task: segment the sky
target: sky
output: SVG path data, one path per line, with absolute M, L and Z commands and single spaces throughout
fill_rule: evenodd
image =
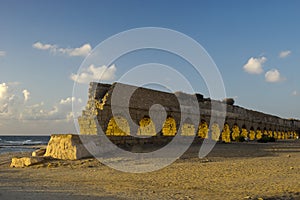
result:
M 74 83 L 87 86 L 86 76 L 93 78 L 103 75 L 103 81 L 110 83 L 117 81 L 120 77 L 134 66 L 145 63 L 157 62 L 173 66 L 196 85 L 194 90 L 209 97 L 207 90 L 201 77 L 194 77 L 194 72 L 187 63 L 165 52 L 150 50 L 139 52 L 134 52 L 120 58 L 110 66 L 106 66 L 99 63 L 87 67 L 85 73 L 77 74 L 82 63 L 98 44 L 110 37 L 121 32 L 135 28 L 150 27 L 160 27 L 174 30 L 182 33 L 194 39 L 206 50 L 217 66 L 223 80 L 227 97 L 235 98 L 236 105 L 286 118 L 295 118 L 300 119 L 300 82 L 298 77 L 300 73 L 300 1 L 280 1 L 276 0 L 268 1 L 215 1 L 123 1 L 119 0 L 101 1 L 32 1 L 0 0 L 0 135 L 48 135 L 54 133 L 69 133 L 76 132 L 72 116 L 72 102 L 84 102 L 87 94 L 83 94 L 82 98 L 72 96 Z

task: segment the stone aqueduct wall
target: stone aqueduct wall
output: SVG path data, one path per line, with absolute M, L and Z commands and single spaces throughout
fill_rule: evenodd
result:
M 108 136 L 124 136 L 121 138 L 126 138 L 137 135 L 158 136 L 155 138 L 163 138 L 169 136 L 173 136 L 179 133 L 183 135 L 194 135 L 196 132 L 197 137 L 208 138 L 229 142 L 241 135 L 250 139 L 250 140 L 259 139 L 264 135 L 268 135 L 280 139 L 294 138 L 299 135 L 300 125 L 300 121 L 293 119 L 285 119 L 233 105 L 229 105 L 222 102 L 203 98 L 202 94 L 196 94 L 197 101 L 200 111 L 200 116 L 194 114 L 193 108 L 186 106 L 184 115 L 189 117 L 183 120 L 182 130 L 178 130 L 180 121 L 183 116 L 180 110 L 178 99 L 180 99 L 181 107 L 185 107 L 185 105 L 190 105 L 190 99 L 196 96 L 183 93 L 174 94 L 143 88 L 139 88 L 132 86 L 119 83 L 109 84 L 96 83 L 92 82 L 89 89 L 89 97 L 86 108 L 78 119 L 80 130 L 80 134 L 95 135 L 99 133 L 97 126 L 94 119 L 98 120 L 101 128 Z M 149 109 L 156 104 L 163 106 L 167 114 L 167 120 L 153 122 L 149 116 Z M 113 106 L 117 108 L 113 116 L 112 109 L 112 99 L 113 91 L 118 86 L 117 98 L 121 101 L 126 101 L 125 95 L 130 91 L 134 91 L 130 97 L 129 106 L 123 107 Z M 219 124 L 218 119 L 210 124 L 211 104 L 217 105 L 213 108 L 218 112 L 219 107 L 226 106 L 225 124 Z M 194 123 L 195 118 L 199 119 L 199 124 Z M 124 115 L 126 109 L 130 112 Z M 221 117 L 225 113 L 218 113 Z

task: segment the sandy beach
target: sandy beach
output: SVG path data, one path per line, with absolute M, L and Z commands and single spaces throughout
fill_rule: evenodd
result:
M 21 153 L 13 153 L 0 155 L 0 199 L 100 199 L 260 199 L 300 199 L 300 140 L 291 140 L 264 144 L 255 142 L 226 144 L 218 143 L 210 154 L 202 160 L 196 157 L 199 147 L 194 146 L 180 159 L 171 165 L 158 171 L 142 174 L 134 174 L 117 171 L 106 166 L 93 159 L 87 159 L 75 161 L 67 161 L 55 160 L 25 168 L 9 168 L 10 158 Z

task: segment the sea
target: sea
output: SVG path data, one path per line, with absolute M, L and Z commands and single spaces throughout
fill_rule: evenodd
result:
M 33 151 L 33 149 L 38 148 L 39 145 L 47 145 L 50 139 L 50 136 L 0 136 L 0 154 L 6 153 L 9 152 L 24 152 Z

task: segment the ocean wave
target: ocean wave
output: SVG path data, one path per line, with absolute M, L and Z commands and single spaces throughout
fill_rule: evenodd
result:
M 49 139 L 48 137 L 27 137 L 29 136 L 14 137 L 12 136 L 8 137 L 2 136 L 4 137 L 0 138 L 0 146 L 17 146 L 34 145 L 44 145 L 48 143 Z

